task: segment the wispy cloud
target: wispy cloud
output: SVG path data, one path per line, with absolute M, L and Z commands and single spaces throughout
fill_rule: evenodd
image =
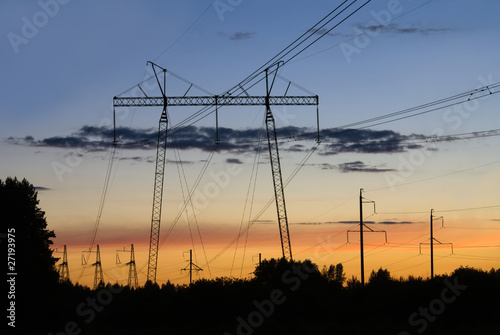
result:
M 433 33 L 437 33 L 446 32 L 452 30 L 449 28 L 442 28 L 426 27 L 422 27 L 418 25 L 405 26 L 395 23 L 390 23 L 386 25 L 366 25 L 361 23 L 356 25 L 356 28 L 360 30 L 365 31 L 380 33 L 391 34 L 415 34 L 428 35 Z
M 254 223 L 261 224 L 270 224 L 275 222 L 274 220 L 264 219 L 262 220 L 257 220 L 253 221 Z
M 153 163 L 155 162 L 155 158 L 152 156 L 133 156 L 131 157 L 121 157 L 118 159 L 122 161 L 141 162 Z
M 355 224 L 359 224 L 359 221 L 355 221 L 355 220 L 351 221 L 347 220 L 349 221 L 340 221 L 318 222 L 302 222 L 294 223 L 292 224 L 303 225 L 312 225 L 331 224 L 348 224 L 350 225 Z M 378 221 L 380 222 L 372 221 L 363 221 L 365 225 L 366 224 L 374 225 L 375 224 L 389 225 L 406 224 L 413 224 L 418 222 L 406 221 Z
M 226 163 L 231 164 L 243 164 L 243 160 L 242 162 L 240 159 L 234 158 L 228 158 L 227 160 L 226 158 Z
M 348 162 L 339 164 L 335 166 L 339 171 L 344 173 L 351 172 L 383 172 L 394 171 L 394 169 L 383 168 L 374 166 L 369 166 L 364 163 L 360 161 L 354 161 L 352 162 Z
M 34 186 L 35 190 L 40 191 L 49 191 L 53 189 L 41 186 Z
M 232 34 L 228 34 L 223 32 L 220 32 L 219 35 L 220 36 L 227 38 L 234 41 L 240 40 L 244 40 L 253 38 L 256 34 L 255 32 L 243 32 L 239 31 Z
M 335 36 L 339 36 L 343 35 L 343 34 L 331 31 L 329 33 L 328 30 L 326 28 L 323 28 L 319 29 L 313 29 L 308 31 L 314 32 L 314 34 L 322 36 L 323 35 L 334 37 Z
M 377 222 L 377 224 L 389 225 L 404 224 L 412 224 L 416 222 L 406 221 L 379 221 L 381 222 Z

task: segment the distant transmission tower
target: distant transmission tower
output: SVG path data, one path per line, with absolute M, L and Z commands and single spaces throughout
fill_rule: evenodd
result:
M 67 256 L 67 250 L 66 245 L 64 245 L 63 252 L 62 263 L 58 265 L 59 278 L 60 282 L 70 282 L 69 271 Z M 57 249 L 56 252 L 58 252 Z
M 190 256 L 189 263 L 185 268 L 181 269 L 181 271 L 189 271 L 190 281 L 190 285 L 192 282 L 192 275 L 193 271 L 195 271 L 199 272 L 204 270 L 192 262 L 192 249 L 190 249 L 189 252 Z
M 100 253 L 99 245 L 97 245 L 96 256 L 96 262 L 91 265 L 96 267 L 95 268 L 94 283 L 93 289 L 96 290 L 99 286 L 104 285 L 103 273 L 102 268 Z
M 137 289 L 139 285 L 138 284 L 137 272 L 135 258 L 134 248 L 133 244 L 131 244 L 130 253 L 130 258 L 129 262 L 125 263 L 124 265 L 129 267 L 128 279 L 127 284 L 130 288 L 134 288 Z M 122 264 L 119 257 L 119 252 L 122 252 L 127 251 L 125 248 L 121 250 L 117 250 L 116 259 L 116 264 Z

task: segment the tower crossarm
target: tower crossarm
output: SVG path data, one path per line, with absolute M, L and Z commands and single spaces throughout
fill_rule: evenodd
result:
M 253 106 L 266 105 L 266 96 L 191 96 L 183 97 L 179 96 L 175 97 L 166 97 L 167 106 Z M 113 102 L 114 107 L 129 107 L 152 106 L 164 106 L 164 97 L 114 97 Z M 281 106 L 290 106 L 319 105 L 319 100 L 318 96 L 269 96 L 269 105 Z

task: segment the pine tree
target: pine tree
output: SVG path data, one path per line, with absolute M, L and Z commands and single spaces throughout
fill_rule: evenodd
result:
M 5 181 L 0 180 L 0 212 L 2 216 L 2 232 L 7 238 L 7 232 L 11 233 L 10 237 L 14 236 L 15 252 L 15 267 L 6 272 L 15 272 L 15 300 L 19 323 L 29 322 L 45 308 L 49 297 L 57 285 L 59 276 L 55 266 L 58 258 L 53 257 L 50 247 L 53 243 L 50 239 L 55 237 L 54 231 L 47 229 L 45 214 L 39 207 L 38 193 L 33 185 L 25 179 L 19 181 L 15 178 L 8 177 Z M 1 244 L 3 255 L 7 254 L 7 239 L 2 239 Z

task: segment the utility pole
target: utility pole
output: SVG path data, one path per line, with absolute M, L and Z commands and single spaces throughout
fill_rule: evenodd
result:
M 362 194 L 363 190 L 361 187 L 360 191 L 359 200 L 360 220 L 360 253 L 361 273 L 361 283 L 363 287 L 365 282 L 364 277 L 364 250 L 363 229 L 364 224 L 363 219 L 363 199 Z
M 375 230 L 364 224 L 363 215 L 363 204 L 372 203 L 374 207 L 373 209 L 374 215 L 376 212 L 375 201 L 365 199 L 362 194 L 363 194 L 363 190 L 361 187 L 359 197 L 359 204 L 360 218 L 359 222 L 360 244 L 360 252 L 361 274 L 361 284 L 363 287 L 365 283 L 364 268 L 364 228 L 367 228 L 369 233 L 385 233 L 385 243 L 387 243 L 387 232 L 384 230 Z M 349 232 L 358 232 L 355 230 L 347 230 L 347 243 L 349 243 Z
M 434 229 L 433 226 L 434 220 L 438 220 L 441 219 L 442 223 L 442 227 L 444 227 L 444 220 L 443 216 L 439 216 L 439 217 L 434 216 L 434 211 L 435 210 L 431 209 L 430 214 L 430 239 L 428 243 L 424 242 L 419 244 L 419 254 L 423 254 L 421 252 L 421 246 L 424 245 L 430 245 L 430 259 L 431 275 L 431 279 L 435 278 L 434 277 L 434 242 L 439 245 L 450 245 L 451 247 L 451 254 L 453 254 L 453 243 L 444 243 L 434 238 L 434 234 L 433 233 Z
M 433 243 L 434 239 L 433 234 L 433 209 L 431 209 L 430 216 L 430 248 L 431 266 L 431 279 L 435 278 L 434 277 L 434 266 L 433 247 Z
M 189 259 L 189 263 L 185 268 L 181 269 L 181 273 L 183 271 L 189 271 L 190 282 L 190 286 L 192 283 L 192 276 L 193 270 L 198 272 L 204 270 L 192 262 L 192 249 L 190 249 L 189 252 L 190 257 Z

